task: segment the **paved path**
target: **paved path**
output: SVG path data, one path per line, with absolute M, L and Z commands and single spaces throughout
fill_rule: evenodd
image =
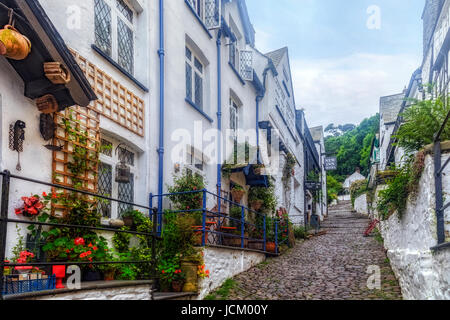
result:
M 304 242 L 300 243 L 281 257 L 270 259 L 262 264 L 234 278 L 234 285 L 225 299 L 231 300 L 320 300 L 401 299 L 400 289 L 394 276 L 382 245 L 374 237 L 364 238 L 363 233 L 369 224 L 369 220 L 350 211 L 349 203 L 332 208 L 329 213 L 329 218 L 321 225 L 329 233 Z M 367 285 L 368 277 L 367 268 L 372 265 L 376 265 L 381 268 L 382 290 L 368 290 Z

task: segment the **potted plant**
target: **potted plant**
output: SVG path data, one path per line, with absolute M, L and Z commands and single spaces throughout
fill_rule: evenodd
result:
M 242 207 L 238 206 L 232 206 L 230 209 L 230 224 L 229 222 L 230 227 L 222 227 L 221 231 L 228 235 L 223 235 L 223 239 L 222 244 L 226 246 L 241 247 L 241 227 L 242 211 Z
M 111 281 L 115 280 L 116 274 L 118 270 L 118 268 L 114 265 L 108 264 L 104 264 L 106 265 L 102 265 L 98 266 L 98 268 L 103 274 L 104 280 L 107 281 Z
M 181 269 L 179 269 L 175 271 L 172 282 L 172 288 L 173 292 L 182 292 L 186 277 L 184 273 L 183 273 Z
M 234 185 L 232 189 L 231 188 L 231 192 L 234 202 L 239 203 L 240 203 L 245 193 L 245 191 L 243 187 L 239 185 Z
M 123 221 L 126 227 L 133 227 L 141 221 L 144 216 L 144 214 L 137 210 L 128 210 L 121 214 L 121 216 Z

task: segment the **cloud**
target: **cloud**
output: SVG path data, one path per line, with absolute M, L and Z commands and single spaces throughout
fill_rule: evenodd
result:
M 292 73 L 297 106 L 305 109 L 308 122 L 311 127 L 322 125 L 326 126 L 331 123 L 340 124 L 352 123 L 357 124 L 366 118 L 376 114 L 379 110 L 379 97 L 401 92 L 409 83 L 411 75 L 419 67 L 421 57 L 407 54 L 387 55 L 381 55 L 362 53 L 357 53 L 340 58 L 314 59 L 293 59 L 291 63 Z

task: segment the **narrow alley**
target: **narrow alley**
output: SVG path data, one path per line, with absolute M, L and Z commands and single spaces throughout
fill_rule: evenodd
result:
M 322 225 L 323 229 L 328 230 L 326 234 L 301 243 L 281 257 L 270 259 L 256 267 L 234 278 L 233 286 L 227 299 L 238 300 L 344 300 L 397 300 L 402 299 L 400 287 L 394 276 L 382 245 L 374 236 L 365 238 L 363 234 L 369 223 L 369 219 L 351 212 L 351 205 L 349 202 L 330 208 L 328 219 Z M 369 266 L 379 266 L 381 270 L 381 290 L 368 290 L 367 281 L 370 275 L 366 273 Z

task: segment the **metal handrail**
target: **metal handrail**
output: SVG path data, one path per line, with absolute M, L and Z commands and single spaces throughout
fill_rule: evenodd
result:
M 218 195 L 206 189 L 201 190 L 197 190 L 156 195 L 152 194 L 150 196 L 150 203 L 153 204 L 153 199 L 157 199 L 160 201 L 164 198 L 183 195 L 202 193 L 203 195 L 203 204 L 202 208 L 186 210 L 163 210 L 162 212 L 158 212 L 158 217 L 157 221 L 163 221 L 162 216 L 167 213 L 189 213 L 202 212 L 202 229 L 197 230 L 202 232 L 202 246 L 208 245 L 207 233 L 230 237 L 231 238 L 241 238 L 241 248 L 244 248 L 245 240 L 262 242 L 264 247 L 262 252 L 270 253 L 266 251 L 267 233 L 267 228 L 266 215 L 256 211 Z M 242 219 L 233 218 L 220 212 L 213 212 L 206 207 L 207 199 L 208 195 L 212 196 L 229 204 L 236 207 L 240 207 L 242 211 Z M 206 224 L 206 218 L 221 218 L 236 222 L 241 224 L 240 230 L 241 234 L 237 235 L 220 232 L 216 230 L 207 229 Z M 245 236 L 245 227 L 250 226 L 259 229 L 263 234 L 263 239 L 257 239 Z M 263 227 L 259 227 L 245 219 L 245 211 L 255 214 L 263 218 Z M 274 218 L 274 226 L 275 230 L 274 234 L 276 246 L 276 255 L 279 251 L 278 236 L 278 232 L 279 218 Z M 162 234 L 163 226 L 158 224 L 158 235 Z M 279 244 L 281 244 L 288 240 L 286 239 Z M 287 232 L 289 232 L 289 228 L 287 228 Z M 219 220 L 219 225 L 221 225 Z

